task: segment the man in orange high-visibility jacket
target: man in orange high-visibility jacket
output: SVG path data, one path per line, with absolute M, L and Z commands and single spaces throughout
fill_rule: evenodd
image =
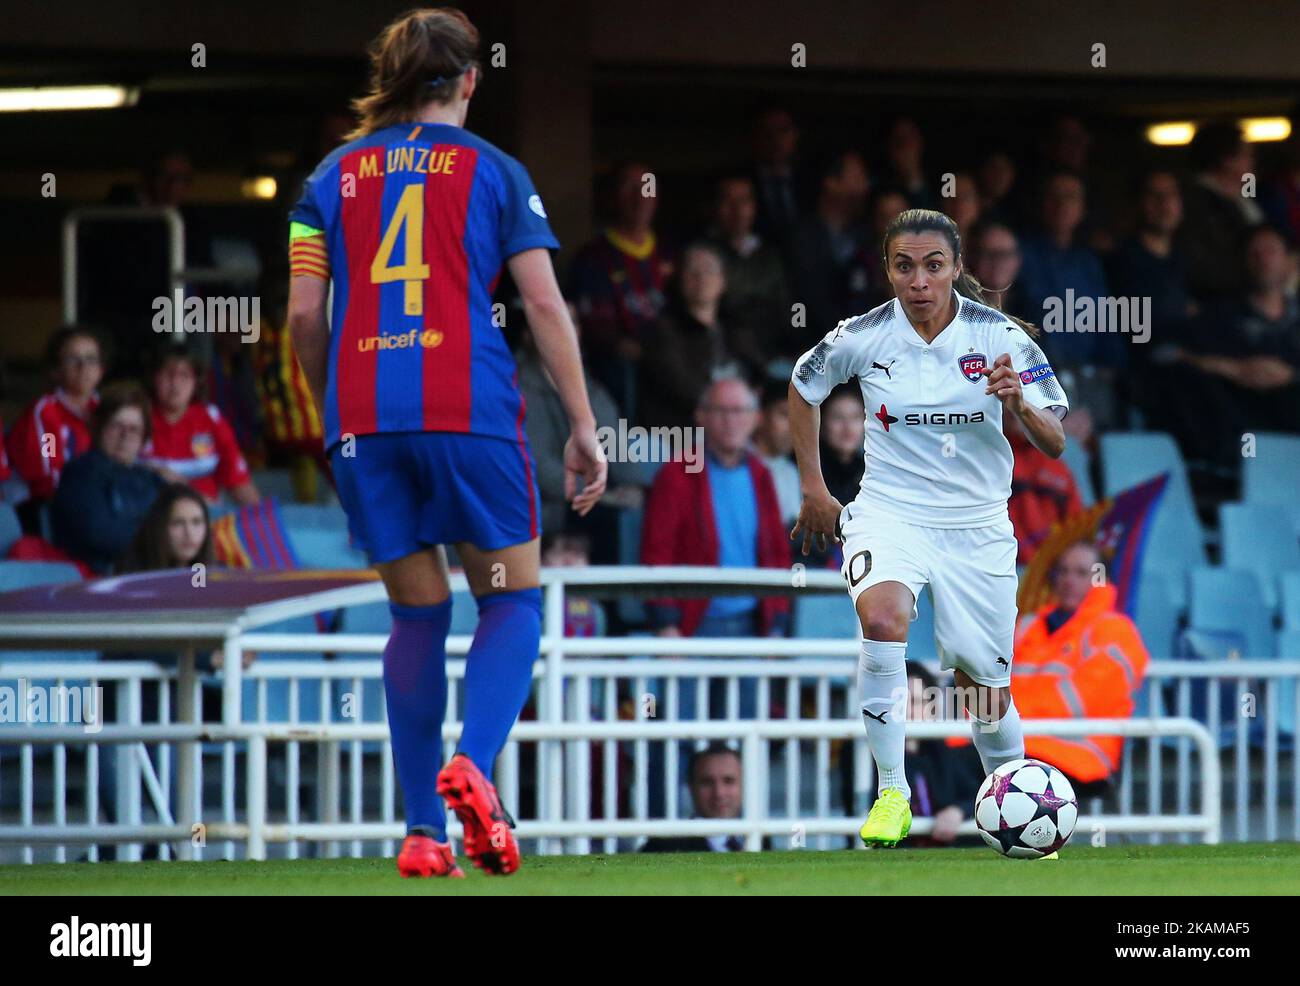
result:
M 1115 610 L 1116 589 L 1110 584 L 1094 585 L 1094 568 L 1100 560 L 1096 547 L 1080 541 L 1063 551 L 1050 577 L 1054 599 L 1022 622 L 1017 632 L 1011 688 L 1014 701 L 1023 718 L 1127 718 L 1134 710 L 1134 699 L 1150 657 L 1132 620 Z M 1026 736 L 1026 756 L 1052 763 L 1078 783 L 1105 781 L 1119 767 L 1123 738 L 1101 735 L 1066 739 L 1042 736 Z

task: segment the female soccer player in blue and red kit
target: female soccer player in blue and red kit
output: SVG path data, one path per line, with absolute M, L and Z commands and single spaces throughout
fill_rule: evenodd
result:
M 371 48 L 371 90 L 355 104 L 362 120 L 353 140 L 331 153 L 313 172 L 291 217 L 290 325 L 294 346 L 322 412 L 327 450 L 350 528 L 387 586 L 394 626 L 382 660 L 393 752 L 404 799 L 408 832 L 397 862 L 403 876 L 463 876 L 446 839 L 443 797 L 463 823 L 465 852 L 485 872 L 507 874 L 519 868 L 519 849 L 490 778 L 493 765 L 529 693 L 540 637 L 539 496 L 513 359 L 492 316 L 491 291 L 504 263 L 522 294 L 526 318 L 569 416 L 571 435 L 563 455 L 570 497 L 579 513 L 588 512 L 604 491 L 606 470 L 584 384 L 576 336 L 546 251 L 558 246 L 526 170 L 515 160 L 462 127 L 479 78 L 477 31 L 464 15 L 452 9 L 423 9 L 404 15 L 385 29 Z M 454 543 L 479 606 L 479 623 L 467 658 L 463 730 L 455 756 L 443 768 L 441 734 L 446 701 L 445 642 L 451 616 L 445 544 Z

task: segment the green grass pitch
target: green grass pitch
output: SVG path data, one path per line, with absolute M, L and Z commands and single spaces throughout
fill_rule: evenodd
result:
M 0 895 L 389 895 L 607 895 L 630 894 L 667 895 L 968 895 L 1300 895 L 1300 844 L 1258 844 L 1086 847 L 1065 849 L 1059 861 L 1011 861 L 983 849 L 955 850 L 794 851 L 769 853 L 526 857 L 519 873 L 507 878 L 488 877 L 471 870 L 465 880 L 401 880 L 391 859 L 112 864 L 73 864 L 0 867 Z

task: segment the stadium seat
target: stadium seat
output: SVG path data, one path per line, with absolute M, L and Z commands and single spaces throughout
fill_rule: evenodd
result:
M 280 513 L 286 527 L 291 530 L 320 529 L 334 531 L 347 531 L 347 517 L 341 506 L 334 504 L 302 504 L 289 502 L 280 504 Z
M 1175 577 L 1171 583 L 1177 593 L 1176 601 L 1180 609 L 1184 606 L 1185 573 L 1191 568 L 1207 564 L 1203 528 L 1196 512 L 1181 453 L 1171 437 L 1165 433 L 1140 432 L 1108 434 L 1101 437 L 1101 454 L 1104 494 L 1110 496 L 1165 472 L 1170 474 L 1163 498 L 1157 506 L 1145 549 L 1145 565 Z
M 1178 594 L 1171 585 L 1171 577 L 1154 569 L 1147 568 L 1142 574 L 1137 590 L 1135 622 L 1145 647 L 1153 660 L 1170 659 L 1176 653 L 1180 616 L 1177 602 Z
M 908 660 L 924 663 L 932 669 L 939 658 L 935 638 L 933 601 L 931 589 L 927 586 L 916 601 L 917 619 L 911 623 L 909 628 L 907 656 Z
M 1089 457 L 1087 452 L 1078 441 L 1067 440 L 1062 460 L 1069 469 L 1075 481 L 1082 504 L 1086 507 L 1093 505 L 1096 501 L 1096 494 L 1089 467 Z
M 287 504 L 295 501 L 295 491 L 291 472 L 286 469 L 253 470 L 252 478 L 262 497 L 274 497 Z
M 0 556 L 6 555 L 22 535 L 21 526 L 13 506 L 8 503 L 0 502 Z
M 859 624 L 850 599 L 843 593 L 819 593 L 795 596 L 792 618 L 792 636 L 799 638 L 826 639 L 861 639 Z M 830 655 L 807 655 L 804 659 L 825 659 Z
M 1235 634 L 1240 638 L 1241 659 L 1263 659 L 1275 657 L 1275 643 L 1269 611 L 1265 605 L 1257 577 L 1249 570 L 1204 566 L 1190 571 L 1188 626 L 1190 630 L 1222 634 Z
M 1283 629 L 1300 630 L 1300 569 L 1282 573 L 1280 580 L 1280 612 Z
M 1293 506 L 1300 488 L 1300 436 L 1275 433 L 1257 433 L 1255 437 L 1255 455 L 1243 457 L 1242 474 L 1242 499 L 1248 503 L 1266 503 Z
M 1300 569 L 1300 544 L 1291 533 L 1289 514 L 1284 507 L 1270 503 L 1226 503 L 1220 507 L 1220 529 L 1223 564 L 1229 568 L 1248 570 L 1255 574 L 1270 612 L 1278 608 L 1278 580 L 1283 571 Z
M 1279 728 L 1282 733 L 1293 738 L 1297 735 L 1296 680 L 1281 680 L 1277 689 L 1277 709 Z M 1290 660 L 1300 660 L 1300 629 L 1285 628 L 1278 633 L 1277 652 L 1283 658 Z
M 303 568 L 341 569 L 368 568 L 368 561 L 364 553 L 350 544 L 346 528 L 336 529 L 301 527 L 289 527 L 288 534 L 295 553 Z

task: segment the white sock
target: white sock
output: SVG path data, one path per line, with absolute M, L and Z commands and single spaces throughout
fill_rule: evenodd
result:
M 904 770 L 905 731 L 908 689 L 905 667 L 906 642 L 864 640 L 861 650 L 858 669 L 859 696 L 869 746 L 878 771 L 878 791 L 897 787 L 910 802 L 911 793 Z
M 980 757 L 986 775 L 1003 764 L 1024 757 L 1024 743 L 1021 719 L 1012 701 L 1002 718 L 994 722 L 986 722 L 972 715 L 971 719 L 973 740 Z

